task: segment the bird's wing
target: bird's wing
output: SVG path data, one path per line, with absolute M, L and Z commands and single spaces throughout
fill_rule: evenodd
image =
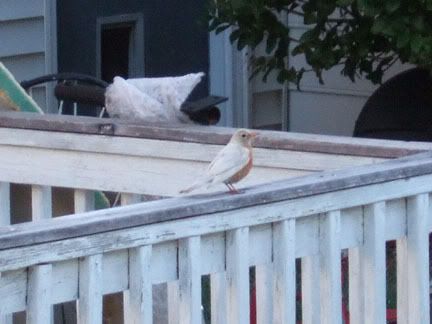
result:
M 215 178 L 213 182 L 221 182 L 231 177 L 243 168 L 249 161 L 249 150 L 238 144 L 230 143 L 222 149 L 216 156 L 209 166 L 207 170 L 206 175 L 210 177 Z
M 222 149 L 216 156 L 210 164 L 205 173 L 200 177 L 189 187 L 181 191 L 181 193 L 187 193 L 205 185 L 209 186 L 223 182 L 230 178 L 242 169 L 249 161 L 249 150 L 238 144 L 230 143 Z

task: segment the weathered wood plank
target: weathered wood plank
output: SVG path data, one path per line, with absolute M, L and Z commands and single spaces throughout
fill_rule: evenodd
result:
M 396 242 L 397 264 L 397 316 L 398 322 L 404 324 L 408 323 L 409 303 L 409 290 L 408 286 L 409 282 L 408 273 L 408 261 L 407 238 L 405 237 Z
M 121 196 L 121 205 L 128 205 L 138 203 L 141 201 L 141 196 L 136 194 L 124 193 L 122 193 Z
M 296 225 L 294 219 L 284 221 L 273 224 L 273 265 L 274 269 L 273 282 L 273 323 L 278 323 L 282 324 L 295 323 L 296 319 L 296 268 L 295 257 L 296 235 Z
M 181 324 L 179 320 L 179 282 L 177 281 L 172 281 L 167 283 L 167 289 L 168 311 L 168 324 Z
M 429 231 L 428 227 L 429 219 L 429 195 L 425 193 L 407 199 L 407 238 L 408 294 L 408 323 L 430 323 L 429 266 Z
M 211 298 L 211 324 L 224 324 L 228 322 L 227 303 L 227 287 L 226 272 L 218 272 L 210 274 L 210 285 L 211 293 L 210 291 Z
M 350 248 L 348 252 L 349 264 L 349 306 L 350 324 L 364 324 L 364 300 L 365 291 L 363 288 L 362 262 L 360 249 L 362 247 Z
M 386 265 L 385 242 L 385 235 L 384 237 L 386 218 L 386 207 L 385 202 L 379 202 L 372 205 L 366 206 L 364 210 L 364 245 L 361 249 L 362 255 L 362 270 L 364 289 L 364 319 L 363 323 L 386 323 Z
M 77 311 L 77 319 L 79 324 L 91 324 L 102 323 L 102 284 L 101 280 L 102 276 L 102 254 L 95 255 L 86 257 L 80 260 L 79 265 L 79 297 Z
M 72 132 L 77 133 L 139 137 L 213 144 L 225 144 L 234 131 L 228 128 L 181 125 L 172 126 L 160 124 L 142 123 L 135 123 L 113 119 L 102 119 L 87 117 L 76 117 L 52 115 L 39 116 L 31 113 L 16 113 L 0 112 L 0 127 L 9 128 L 21 128 L 52 131 Z M 389 158 L 401 156 L 431 149 L 431 146 L 426 143 L 410 143 L 399 141 L 391 141 L 329 136 L 300 134 L 279 132 L 262 131 L 263 136 L 257 141 L 257 147 L 267 147 L 275 149 L 285 149 L 314 152 L 321 152 L 337 154 L 350 154 L 358 156 L 373 156 Z
M 95 205 L 94 197 L 94 193 L 90 191 L 78 189 L 79 190 L 75 190 L 74 195 L 74 209 L 76 214 L 81 213 L 93 210 Z
M 178 195 L 179 191 L 192 182 L 203 172 L 209 163 L 182 159 L 162 158 L 156 158 L 141 156 L 114 154 L 104 154 L 91 152 L 62 150 L 54 150 L 50 148 L 25 148 L 14 146 L 6 146 L 0 145 L 0 180 L 18 183 L 31 183 L 41 185 L 54 185 L 58 187 L 78 188 L 107 191 L 122 192 L 127 191 L 142 194 L 166 196 Z M 303 175 L 312 172 L 305 170 L 297 170 L 286 168 L 266 167 L 256 166 L 245 180 L 240 183 L 241 186 L 246 186 Z M 226 191 L 225 185 L 214 186 L 210 191 Z M 38 172 L 32 172 L 32 166 L 38 165 Z M 13 166 L 9 166 L 8 160 L 15 160 Z M 126 166 L 135 172 L 125 172 Z M 215 157 L 207 153 L 207 158 Z M 109 182 L 105 175 L 110 174 Z M 31 160 L 26 157 L 32 155 Z M 178 173 L 179 168 L 182 172 Z
M 201 290 L 200 253 L 200 237 L 195 236 L 195 237 L 186 238 L 179 241 L 179 319 L 180 323 L 201 324 Z
M 31 191 L 32 189 L 32 221 L 39 221 L 43 219 L 48 219 L 52 218 L 52 192 L 51 187 L 45 186 L 33 185 Z
M 248 324 L 250 320 L 250 307 L 249 284 L 249 267 L 248 263 L 249 229 L 246 227 L 233 230 L 227 233 L 227 246 L 226 259 L 228 300 L 228 323 Z
M 122 137 L 94 136 L 83 134 L 78 134 L 51 132 L 49 137 L 45 131 L 0 128 L 0 144 L 9 146 L 44 149 L 49 149 L 51 153 L 55 150 L 61 150 L 78 152 L 97 153 L 121 155 L 126 159 L 131 156 L 146 158 L 167 159 L 206 162 L 210 162 L 222 146 L 213 144 L 186 142 L 139 138 Z M 255 147 L 254 152 L 254 166 L 317 171 L 323 170 L 338 169 L 349 166 L 368 164 L 384 161 L 380 158 L 345 155 L 340 155 L 325 153 L 306 152 Z
M 10 184 L 5 182 L 0 182 L 0 226 L 5 226 L 10 224 L 11 219 L 10 214 L 11 210 L 10 205 Z M 0 324 L 12 324 L 12 314 L 0 314 Z M 0 283 L 2 275 L 0 272 Z M 4 303 L 4 299 L 3 300 Z
M 27 269 L 19 269 L 21 270 L 7 272 L 3 272 L 0 277 L 0 297 L 2 301 L 0 311 L 2 315 L 20 311 L 25 309 L 27 305 L 27 285 L 28 281 L 27 274 Z
M 256 318 L 258 324 L 263 324 L 272 323 L 273 315 L 273 305 L 275 302 L 273 299 L 273 285 L 273 273 L 271 264 L 261 264 L 255 266 L 255 278 L 256 300 Z
M 212 213 L 284 201 L 291 202 L 300 198 L 307 197 L 314 199 L 326 193 L 340 191 L 341 196 L 345 194 L 350 195 L 348 200 L 331 200 L 335 208 L 345 208 L 381 200 L 393 199 L 410 194 L 414 194 L 431 190 L 431 184 L 427 181 L 428 176 L 420 177 L 427 174 L 432 173 L 432 158 L 428 158 L 432 153 L 424 155 L 385 162 L 371 166 L 330 172 L 277 182 L 248 189 L 240 196 L 221 194 L 216 194 L 186 197 L 168 200 L 149 202 L 144 211 L 141 204 L 125 207 L 125 213 L 112 219 L 107 220 L 107 216 L 112 215 L 113 211 L 105 211 L 86 216 L 72 216 L 59 222 L 55 220 L 29 226 L 17 225 L 10 229 L 0 229 L 0 248 L 5 248 L 70 237 L 86 235 L 94 233 L 170 220 L 178 219 L 200 215 L 204 213 Z M 357 188 L 363 194 L 355 196 L 353 188 Z M 368 184 L 368 190 L 361 190 Z M 30 240 L 28 232 L 32 232 Z M 400 179 L 408 180 L 396 181 Z
M 342 324 L 341 301 L 341 263 L 340 258 L 341 254 L 340 245 L 340 235 L 341 231 L 340 224 L 340 211 L 331 211 L 321 217 L 320 230 L 320 264 L 321 268 L 320 275 L 320 287 L 321 323 L 334 324 Z
M 129 291 L 124 291 L 124 305 L 125 323 L 136 324 L 146 323 L 147 324 L 152 324 L 153 322 L 152 284 L 151 279 L 151 265 L 152 246 L 144 246 L 129 250 Z
M 325 212 L 331 209 L 358 206 L 432 190 L 432 176 L 425 176 L 353 189 L 290 200 L 282 202 L 232 210 L 216 214 L 178 219 L 178 213 L 176 222 L 169 222 L 160 217 L 178 211 L 184 215 L 194 213 L 201 200 L 191 199 L 188 210 L 184 210 L 185 205 L 184 200 L 165 200 L 127 206 L 108 210 L 38 222 L 29 226 L 25 224 L 0 228 L 0 246 L 8 245 L 10 249 L 0 250 L 0 271 L 9 270 L 37 263 L 58 261 L 70 258 L 100 253 L 100 251 L 110 251 L 167 241 L 186 237 L 220 232 L 227 229 L 264 224 Z M 297 249 L 297 257 L 313 254 L 317 246 L 309 244 L 305 247 Z M 341 244 L 341 248 L 357 246 L 357 239 L 346 238 Z M 90 225 L 97 226 L 102 233 L 87 235 Z M 175 201 L 182 206 L 181 210 L 168 206 Z M 116 221 L 124 224 L 122 229 L 112 230 L 113 226 L 118 228 L 119 223 L 114 223 L 113 214 Z M 9 245 L 18 245 L 20 239 L 26 247 L 13 248 Z M 131 219 L 148 225 L 138 226 Z M 48 242 L 36 244 L 39 240 L 46 241 L 49 236 Z M 215 206 L 206 204 L 210 210 Z M 153 215 L 158 217 L 154 219 L 148 218 Z M 224 209 L 233 207 L 227 204 Z M 73 219 L 72 226 L 69 219 Z M 43 222 L 45 226 L 38 226 Z M 51 239 L 57 237 L 56 241 Z
M 319 255 L 313 255 L 302 258 L 301 263 L 301 280 L 302 302 L 302 322 L 305 324 L 311 324 L 320 323 L 321 314 L 320 303 L 321 303 L 320 298 L 320 260 Z
M 2 226 L 9 225 L 11 220 L 10 217 L 11 208 L 10 201 L 10 184 L 5 182 L 0 182 L 0 226 Z
M 52 289 L 51 285 L 52 277 L 52 265 L 48 264 L 43 265 L 32 266 L 29 270 L 28 288 L 27 297 L 27 303 L 28 303 L 26 315 L 27 319 L 26 323 L 31 324 L 44 324 L 51 323 L 52 319 L 52 307 L 51 303 Z

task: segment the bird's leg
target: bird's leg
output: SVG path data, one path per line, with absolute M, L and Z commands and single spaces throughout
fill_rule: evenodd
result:
M 238 194 L 239 192 L 234 186 L 233 184 L 229 183 L 227 184 L 226 184 L 229 189 L 230 193 L 234 194 Z
M 231 191 L 232 193 L 232 189 L 229 183 L 225 183 L 225 184 L 228 188 L 230 193 Z

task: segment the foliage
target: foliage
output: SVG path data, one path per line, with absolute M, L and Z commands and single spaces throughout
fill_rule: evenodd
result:
M 313 71 L 322 83 L 322 72 L 338 65 L 342 65 L 342 74 L 348 77 L 354 82 L 357 76 L 363 76 L 375 83 L 380 83 L 384 72 L 398 60 L 404 63 L 409 63 L 428 68 L 432 68 L 432 0 L 388 0 L 384 1 L 368 0 L 212 0 L 209 11 L 210 29 L 219 32 L 231 27 L 230 39 L 240 50 L 246 47 L 254 49 L 264 41 L 266 54 L 252 57 L 253 75 L 259 72 L 263 73 L 265 79 L 272 70 L 278 71 L 278 81 L 298 83 L 305 72 Z M 298 15 L 309 28 L 296 39 L 288 26 L 280 18 L 287 14 Z M 304 55 L 309 67 L 294 67 L 289 65 L 288 59 L 290 55 Z

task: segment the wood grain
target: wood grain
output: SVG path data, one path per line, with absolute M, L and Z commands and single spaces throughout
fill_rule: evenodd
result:
M 147 138 L 213 144 L 225 144 L 235 130 L 229 128 L 182 125 L 170 126 L 165 124 L 143 123 L 138 124 L 131 121 L 123 121 L 116 119 L 101 119 L 92 117 L 52 115 L 40 115 L 29 113 L 20 113 L 0 112 L 0 127 L 11 128 L 19 128 L 76 133 Z M 371 156 L 389 158 L 398 157 L 430 149 L 432 145 L 425 143 L 408 144 L 402 141 L 395 141 L 355 139 L 346 137 L 324 136 L 266 131 L 261 131 L 260 139 L 256 143 L 256 147 L 314 152 L 322 152 L 336 154 L 350 154 L 360 156 Z

